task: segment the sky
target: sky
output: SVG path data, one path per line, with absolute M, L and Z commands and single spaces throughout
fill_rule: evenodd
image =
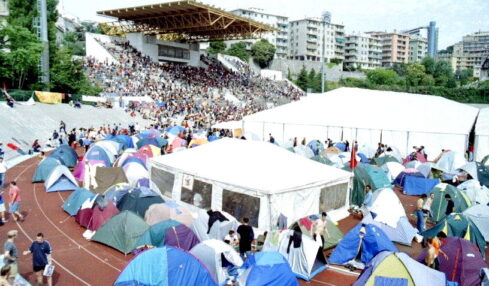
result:
M 201 0 L 201 2 L 226 10 L 255 7 L 262 9 L 267 13 L 288 16 L 290 20 L 300 19 L 306 17 L 319 17 L 324 10 L 332 13 L 332 23 L 344 24 L 346 32 L 386 31 L 401 30 L 428 25 L 430 21 L 436 21 L 439 32 L 439 49 L 443 49 L 460 41 L 464 35 L 479 31 L 489 31 L 489 0 L 299 0 Z M 166 0 L 60 0 L 66 13 L 76 16 L 83 20 L 91 20 L 101 22 L 111 21 L 112 18 L 96 16 L 97 11 L 167 2 Z

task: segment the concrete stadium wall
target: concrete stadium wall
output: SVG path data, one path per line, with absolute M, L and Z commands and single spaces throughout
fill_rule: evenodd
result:
M 138 122 L 141 127 L 149 125 L 149 121 L 138 118 L 131 118 L 126 112 L 121 109 L 113 109 L 99 108 L 83 105 L 81 109 L 76 109 L 66 104 L 53 105 L 37 103 L 31 106 L 16 104 L 14 108 L 10 108 L 4 103 L 0 103 L 0 120 L 1 124 L 0 133 L 0 141 L 3 145 L 7 160 L 11 159 L 19 155 L 17 152 L 9 150 L 6 146 L 7 143 L 12 143 L 20 147 L 24 150 L 28 150 L 36 138 L 39 139 L 40 144 L 44 147 L 46 140 L 51 137 L 53 130 L 58 129 L 61 119 L 66 123 L 67 131 L 74 128 L 87 127 L 99 127 L 105 124 L 121 123 L 125 129 L 130 122 Z
M 321 62 L 313 61 L 304 61 L 284 59 L 274 59 L 272 63 L 269 68 L 272 70 L 277 70 L 282 72 L 285 78 L 287 76 L 289 68 L 291 73 L 295 77 L 299 73 L 304 65 L 308 73 L 313 67 L 316 72 L 320 72 L 321 68 Z M 354 78 L 365 79 L 366 77 L 363 72 L 347 72 L 343 71 L 341 65 L 336 65 L 330 68 L 327 67 L 325 71 L 326 81 L 338 82 L 341 78 Z

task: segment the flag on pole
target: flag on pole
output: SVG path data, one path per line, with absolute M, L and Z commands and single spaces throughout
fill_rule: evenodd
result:
M 357 148 L 358 146 L 356 142 L 356 140 L 353 145 L 352 151 L 351 152 L 350 165 L 350 169 L 354 169 L 358 164 L 358 161 L 356 159 Z

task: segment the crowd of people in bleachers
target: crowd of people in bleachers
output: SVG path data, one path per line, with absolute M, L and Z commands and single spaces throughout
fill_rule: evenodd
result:
M 131 96 L 145 96 L 150 97 L 156 102 L 149 104 L 132 104 L 130 112 L 145 113 L 148 118 L 159 122 L 172 118 L 182 118 L 196 123 L 196 127 L 209 128 L 213 123 L 232 120 L 239 120 L 244 116 L 263 110 L 271 104 L 276 105 L 299 99 L 305 93 L 284 81 L 280 82 L 249 75 L 245 73 L 237 73 L 227 70 L 218 60 L 202 54 L 201 61 L 206 67 L 195 67 L 170 63 L 163 64 L 152 61 L 149 57 L 142 54 L 126 42 L 118 42 L 106 43 L 100 42 L 114 57 L 119 62 L 110 64 L 98 62 L 93 58 L 87 58 L 85 64 L 85 71 L 91 81 L 102 86 L 105 93 L 116 97 Z M 226 95 L 233 95 L 239 102 L 230 100 Z

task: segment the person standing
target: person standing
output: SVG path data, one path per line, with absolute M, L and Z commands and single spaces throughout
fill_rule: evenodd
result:
M 60 121 L 60 123 L 59 132 L 63 131 L 66 135 L 67 134 L 66 129 L 66 123 L 65 125 L 64 121 Z
M 0 157 L 0 189 L 3 189 L 5 184 L 6 174 L 8 168 L 5 162 L 3 157 Z
M 3 159 L 5 152 L 3 150 L 3 144 L 4 143 L 0 142 L 0 157 L 2 157 Z
M 434 193 L 431 193 L 427 198 L 424 203 L 423 206 L 423 211 L 424 213 L 426 218 L 430 218 L 432 216 L 431 211 L 431 206 L 433 202 L 435 195 L 434 197 Z
M 313 224 L 315 229 L 313 236 L 313 237 L 316 241 L 318 235 L 322 242 L 323 243 L 320 244 L 324 246 L 325 240 L 324 235 L 325 233 L 328 237 L 329 235 L 327 227 L 327 216 L 326 212 L 322 212 L 322 214 L 321 219 L 317 219 Z
M 239 236 L 239 248 L 240 256 L 241 256 L 243 260 L 251 255 L 251 244 L 254 238 L 254 233 L 252 228 L 249 224 L 249 218 L 244 216 L 243 220 L 243 224 L 238 227 L 237 232 Z
M 369 212 L 370 207 L 371 207 L 373 202 L 372 201 L 373 199 L 372 188 L 370 185 L 366 185 L 365 188 L 365 195 L 364 200 L 361 209 L 361 211 L 364 218 Z
M 0 216 L 1 218 L 0 225 L 2 225 L 7 222 L 6 217 L 5 219 L 5 215 L 6 209 L 5 204 L 3 200 L 3 195 L 4 191 L 2 190 L 0 190 Z
M 24 218 L 20 212 L 20 202 L 21 204 L 20 190 L 17 186 L 16 182 L 12 181 L 10 184 L 9 195 L 9 201 L 10 205 L 9 208 L 9 212 L 12 216 L 15 221 L 19 220 L 23 221 Z
M 15 277 L 18 272 L 18 252 L 17 248 L 15 244 L 15 240 L 17 236 L 18 232 L 17 230 L 10 230 L 7 234 L 7 240 L 4 244 L 4 264 L 10 266 L 10 272 L 11 282 Z
M 449 194 L 446 194 L 445 197 L 446 201 L 447 199 L 447 204 L 445 214 L 447 216 L 451 214 L 454 210 L 454 203 Z
M 32 254 L 33 264 L 33 270 L 36 275 L 36 278 L 38 285 L 43 285 L 43 272 L 47 265 L 52 266 L 52 259 L 51 255 L 52 253 L 52 249 L 48 241 L 44 240 L 44 236 L 43 233 L 38 233 L 35 241 L 33 241 L 29 249 L 23 252 L 23 256 L 24 255 Z M 52 275 L 47 277 L 48 286 L 52 286 Z
M 425 229 L 424 212 L 423 210 L 424 200 L 426 197 L 426 195 L 424 193 L 417 201 L 416 205 L 417 209 L 416 210 L 417 224 L 417 228 L 420 233 L 424 231 Z

